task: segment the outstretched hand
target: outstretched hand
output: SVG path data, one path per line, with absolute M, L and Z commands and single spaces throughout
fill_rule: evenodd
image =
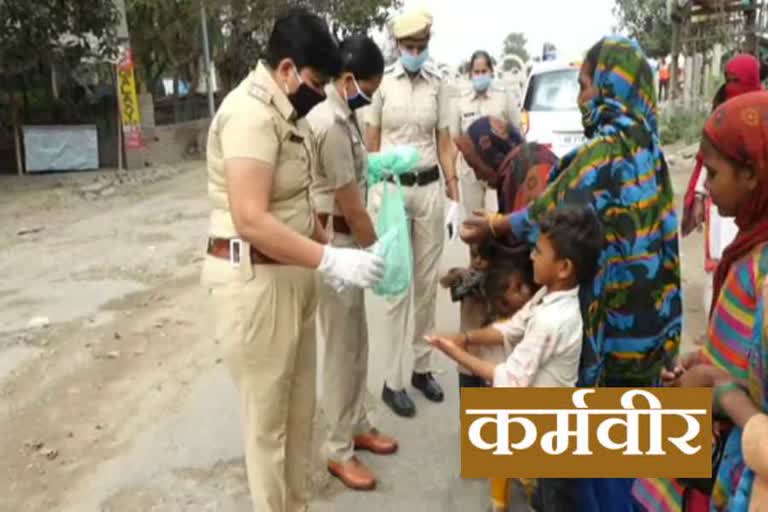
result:
M 488 239 L 491 235 L 491 230 L 489 216 L 483 210 L 475 210 L 472 217 L 464 221 L 460 230 L 460 236 L 463 241 L 468 244 L 479 244 Z
M 425 340 L 433 347 L 438 349 L 449 356 L 452 354 L 466 349 L 466 344 L 463 340 L 463 336 L 450 337 L 446 336 L 437 336 L 434 335 L 430 336 L 425 336 Z

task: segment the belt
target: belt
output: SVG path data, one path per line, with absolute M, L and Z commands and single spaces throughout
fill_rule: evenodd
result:
M 401 185 L 408 187 L 417 186 L 426 186 L 439 180 L 440 176 L 440 172 L 439 167 L 436 165 L 423 171 L 414 173 L 415 172 L 406 173 L 399 175 Z M 394 176 L 388 176 L 387 181 L 394 183 Z
M 239 244 L 245 243 L 238 239 L 234 239 L 216 238 L 212 237 L 208 239 L 207 248 L 207 254 L 222 259 L 228 260 L 235 264 L 239 264 Z M 267 265 L 280 265 L 280 263 L 263 254 L 251 246 L 250 249 L 250 259 L 252 264 Z M 236 246 L 238 248 L 233 250 Z
M 351 229 L 346 220 L 343 216 L 334 215 L 332 216 L 326 213 L 319 213 L 318 216 L 321 223 L 324 228 L 327 228 L 328 224 L 329 218 L 332 218 L 333 225 L 333 229 L 334 233 L 346 235 L 351 235 L 352 233 Z

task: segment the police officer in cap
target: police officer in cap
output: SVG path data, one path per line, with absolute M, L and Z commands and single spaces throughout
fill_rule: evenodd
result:
M 388 301 L 385 312 L 386 339 L 390 347 L 386 377 L 382 394 L 383 401 L 398 415 L 409 418 L 415 415 L 415 404 L 406 392 L 408 382 L 433 402 L 443 401 L 443 391 L 432 374 L 431 348 L 423 337 L 435 328 L 437 283 L 440 262 L 447 230 L 450 237 L 456 238 L 463 216 L 459 201 L 458 180 L 455 167 L 456 156 L 449 133 L 450 111 L 449 90 L 439 71 L 429 60 L 428 48 L 433 17 L 425 10 L 418 9 L 400 15 L 393 20 L 391 29 L 399 47 L 400 59 L 386 69 L 382 83 L 367 114 L 367 143 L 369 151 L 381 151 L 399 145 L 413 145 L 420 151 L 421 159 L 416 169 L 400 178 L 404 190 L 407 214 L 412 224 L 412 238 L 414 262 L 413 303 L 410 294 Z M 384 184 L 379 184 L 372 189 L 369 198 L 371 209 L 376 212 L 381 200 Z M 413 373 L 406 371 L 404 362 L 406 347 L 414 352 Z M 414 317 L 412 335 L 407 339 L 410 315 Z M 442 180 L 449 200 L 447 208 L 442 193 Z

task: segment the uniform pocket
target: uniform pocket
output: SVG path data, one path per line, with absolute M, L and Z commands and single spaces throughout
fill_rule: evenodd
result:
M 246 250 L 241 250 L 241 256 L 239 265 L 234 265 L 228 260 L 207 255 L 204 261 L 201 276 L 201 283 L 207 286 L 224 285 L 232 283 L 243 283 L 251 281 L 254 277 L 254 273 L 247 244 L 243 244 Z
M 303 190 L 307 189 L 311 181 L 312 151 L 310 143 L 305 136 L 292 132 L 288 132 L 282 141 L 277 163 L 273 178 L 272 199 L 283 200 L 295 197 Z

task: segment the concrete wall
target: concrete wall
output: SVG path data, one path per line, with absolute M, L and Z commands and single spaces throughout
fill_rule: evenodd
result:
M 210 122 L 209 118 L 200 120 L 152 128 L 145 128 L 144 139 L 146 143 L 145 160 L 147 165 L 152 165 L 173 163 L 183 160 L 197 159 L 204 158 L 208 129 Z

